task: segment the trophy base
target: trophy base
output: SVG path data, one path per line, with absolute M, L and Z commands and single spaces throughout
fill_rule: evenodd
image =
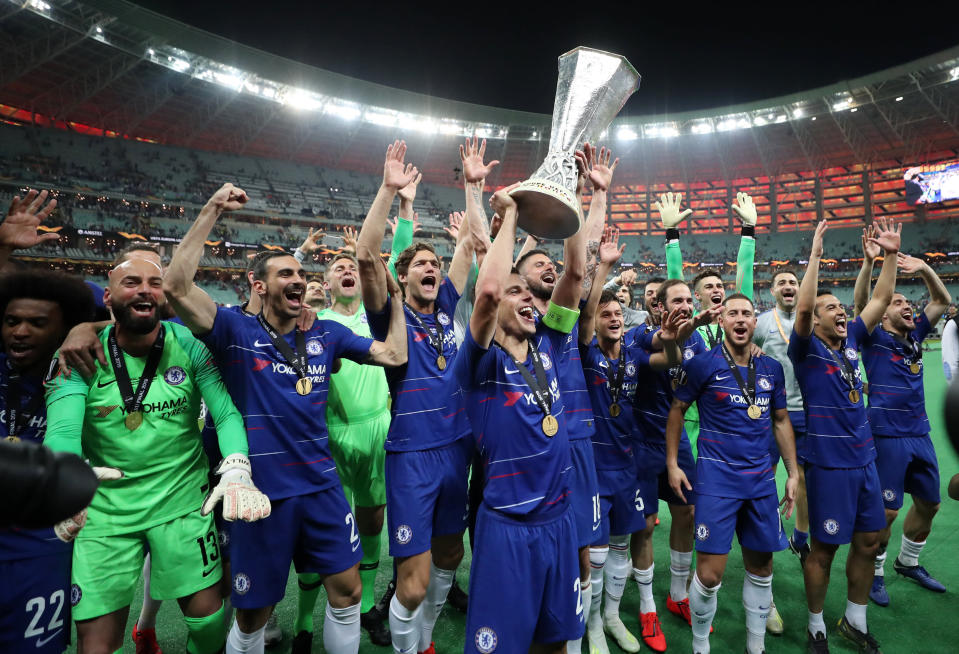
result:
M 576 233 L 581 228 L 581 217 L 576 205 L 576 196 L 563 186 L 541 179 L 531 179 L 524 182 L 510 193 L 517 203 L 518 212 L 517 219 L 518 226 L 536 237 L 550 239 L 565 239 Z

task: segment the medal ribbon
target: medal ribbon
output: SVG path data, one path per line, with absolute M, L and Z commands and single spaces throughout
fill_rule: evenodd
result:
M 790 340 L 786 334 L 783 327 L 778 315 L 778 311 L 774 306 L 773 311 L 774 317 L 780 334 L 788 347 Z
M 438 318 L 438 312 L 434 310 L 434 321 L 438 335 L 434 334 L 433 330 L 429 329 L 417 313 L 408 303 L 404 302 L 404 305 L 410 315 L 417 324 L 425 333 L 431 345 L 436 351 L 438 357 L 443 356 L 444 352 L 443 347 L 445 335 L 442 325 Z
M 295 371 L 299 379 L 305 378 L 307 370 L 307 358 L 305 344 L 305 338 L 301 329 L 295 328 L 295 337 L 296 351 L 295 353 L 287 342 L 263 316 L 262 312 L 257 315 L 257 319 L 270 338 L 274 346 L 281 355 L 286 361 Z
M 851 364 L 846 357 L 844 353 L 840 356 L 820 338 L 817 335 L 816 337 L 830 355 L 836 364 L 840 367 L 842 376 L 848 385 L 850 390 L 856 390 L 855 372 Z M 843 351 L 846 342 L 843 342 Z
M 157 336 L 150 350 L 136 390 L 134 393 L 122 351 L 118 345 L 116 334 L 116 328 L 111 329 L 108 338 L 108 347 L 111 364 L 116 378 L 116 382 L 127 414 L 135 413 L 141 410 L 145 398 L 156 374 L 164 347 L 165 327 L 161 321 Z
M 714 347 L 723 340 L 723 335 L 721 327 L 716 326 L 716 331 L 715 336 L 713 333 L 709 325 L 705 325 L 704 329 L 707 335 L 707 340 L 709 344 L 710 348 Z
M 532 340 L 528 339 L 530 357 L 533 362 L 535 373 L 535 379 L 523 363 L 519 362 L 499 343 L 494 343 L 513 361 L 524 380 L 533 392 L 537 406 L 544 412 L 545 416 L 551 415 L 552 398 L 548 388 L 548 384 L 545 371 L 540 354 Z
M 727 349 L 725 342 L 722 344 L 722 351 L 725 359 L 743 395 L 746 399 L 749 405 L 757 405 L 755 361 L 751 354 L 748 365 L 747 380 L 745 383 L 736 363 Z
M 6 399 L 8 436 L 17 436 L 44 403 L 45 395 L 42 389 L 30 399 L 27 406 L 21 410 L 21 392 L 19 380 L 20 376 L 19 372 L 11 372 L 8 379 Z
M 906 363 L 910 365 L 918 362 L 921 358 L 921 347 L 918 341 L 912 338 L 911 334 L 905 337 L 890 332 L 891 336 L 904 347 L 911 356 L 905 356 L 904 358 Z
M 606 374 L 610 389 L 613 404 L 617 403 L 623 387 L 625 364 L 625 346 L 624 341 L 621 337 L 620 346 L 620 356 L 618 362 L 618 368 L 615 374 L 615 382 L 611 375 L 612 367 L 612 362 L 600 348 L 601 353 L 602 353 L 607 364 L 607 370 Z

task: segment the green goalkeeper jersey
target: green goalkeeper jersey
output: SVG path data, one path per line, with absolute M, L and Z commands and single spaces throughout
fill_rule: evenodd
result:
M 340 370 L 331 376 L 326 415 L 328 426 L 362 422 L 382 413 L 388 409 L 389 391 L 383 368 L 371 365 L 363 365 L 340 358 L 341 365 Z M 361 337 L 372 338 L 364 306 L 360 304 L 359 309 L 350 317 L 326 308 L 318 314 L 319 319 L 335 321 L 345 326 Z
M 248 453 L 245 429 L 240 415 L 227 392 L 209 350 L 182 325 L 164 321 L 165 335 L 161 359 L 142 406 L 143 423 L 133 431 L 124 424 L 126 412 L 111 364 L 98 365 L 94 376 L 86 381 L 75 370 L 68 379 L 60 374 L 47 382 L 46 396 L 48 425 L 46 443 L 52 450 L 72 452 L 86 457 L 92 466 L 115 467 L 123 472 L 123 478 L 102 483 L 90 504 L 83 536 L 104 536 L 144 530 L 199 509 L 209 488 L 209 464 L 203 450 L 198 422 L 202 398 L 214 417 L 218 442 L 223 455 Z M 136 389 L 147 359 L 123 353 L 132 388 Z M 110 327 L 101 331 L 100 338 L 106 352 Z

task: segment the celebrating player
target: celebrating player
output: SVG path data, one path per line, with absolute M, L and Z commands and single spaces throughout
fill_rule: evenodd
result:
M 859 348 L 880 322 L 894 293 L 900 234 L 891 224 L 881 220 L 878 232 L 869 241 L 884 249 L 886 256 L 873 295 L 857 318 L 849 323 L 844 309 L 833 293 L 817 290 L 826 221 L 822 221 L 815 230 L 808 267 L 800 285 L 796 316 L 788 350 L 805 401 L 807 422 L 806 481 L 810 523 L 811 550 L 803 569 L 809 613 L 808 644 L 809 652 L 829 652 L 823 610 L 832 562 L 839 545 L 851 543 L 847 561 L 847 604 L 838 632 L 859 647 L 862 653 L 878 654 L 880 646 L 867 627 L 866 610 L 880 530 L 886 526 L 880 485 L 875 462 L 876 451 L 862 396 L 862 381 L 859 369 Z
M 733 294 L 723 300 L 719 326 L 724 334 L 722 343 L 685 363 L 686 381 L 676 389 L 666 432 L 667 462 L 670 486 L 678 496 L 693 488 L 677 462 L 684 412 L 695 399 L 699 402 L 701 426 L 696 483 L 696 534 L 697 562 L 690 593 L 694 654 L 710 654 L 709 635 L 717 604 L 717 595 L 727 563 L 734 529 L 740 541 L 746 572 L 743 589 L 743 604 L 746 612 L 747 654 L 765 654 L 764 639 L 769 608 L 772 602 L 772 553 L 787 547 L 779 519 L 775 474 L 767 446 L 773 432 L 788 474 L 783 501 L 785 516 L 791 515 L 798 480 L 792 429 L 786 409 L 785 384 L 782 366 L 771 357 L 753 357 L 750 351 L 756 320 L 752 301 L 743 294 Z

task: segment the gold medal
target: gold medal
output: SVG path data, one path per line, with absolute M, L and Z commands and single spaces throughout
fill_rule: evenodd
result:
M 6 441 L 16 443 L 16 442 L 20 442 L 20 438 L 14 435 L 8 435 L 5 439 Z
M 546 415 L 542 421 L 542 429 L 545 435 L 549 437 L 553 437 L 558 432 L 559 426 L 558 420 L 552 415 Z
M 609 408 L 609 412 L 612 417 L 618 417 L 621 413 L 621 406 L 617 403 L 612 403 Z
M 912 374 L 918 374 L 920 371 L 920 364 L 917 362 L 913 362 L 909 364 L 909 369 Z
M 143 419 L 143 415 L 142 411 L 135 411 L 127 414 L 124 419 L 124 424 L 128 430 L 133 431 L 137 429 L 142 425 Z
M 304 377 L 297 380 L 296 385 L 296 390 L 299 395 L 305 396 L 311 393 L 312 387 L 312 382 L 308 377 Z
M 747 413 L 750 418 L 755 420 L 760 418 L 762 414 L 761 408 L 758 405 L 752 404 L 747 408 Z
M 858 390 L 854 389 L 848 392 L 848 396 L 850 401 L 854 404 L 858 403 L 860 399 L 860 394 Z
M 447 363 L 445 356 L 441 354 L 437 356 L 436 363 L 438 369 L 442 371 L 446 369 Z

